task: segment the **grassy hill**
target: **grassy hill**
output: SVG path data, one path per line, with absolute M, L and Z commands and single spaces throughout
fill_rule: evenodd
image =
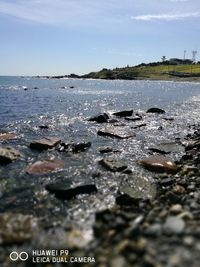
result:
M 158 63 L 143 64 L 137 65 L 139 66 L 129 67 L 129 66 L 122 68 L 116 68 L 112 70 L 108 69 L 103 69 L 100 71 L 96 72 L 92 72 L 88 74 L 81 76 L 81 78 L 106 79 L 126 79 L 130 80 L 135 79 L 169 79 L 173 77 L 184 78 L 196 77 L 200 77 L 200 64 L 193 64 L 185 65 L 181 64 L 177 65 L 167 64 L 167 62 L 162 63 L 160 62 L 156 62 Z

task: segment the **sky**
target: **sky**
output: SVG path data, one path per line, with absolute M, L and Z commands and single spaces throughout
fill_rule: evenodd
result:
M 0 75 L 61 75 L 73 73 L 84 74 L 93 71 L 97 71 L 103 68 L 112 68 L 137 65 L 143 62 L 147 63 L 161 60 L 162 55 L 168 59 L 175 57 L 182 58 L 186 49 L 186 58 L 192 58 L 192 50 L 197 50 L 197 60 L 200 60 L 200 0 L 195 0 L 0 0 Z

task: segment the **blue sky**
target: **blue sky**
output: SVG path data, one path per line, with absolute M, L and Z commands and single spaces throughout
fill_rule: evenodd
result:
M 186 57 L 191 58 L 191 50 L 198 50 L 197 59 L 200 60 L 200 0 L 98 0 L 0 0 L 0 75 L 47 75 L 76 73 L 81 74 L 100 69 L 104 67 L 109 68 L 122 67 L 128 64 L 131 66 L 144 62 L 159 61 L 164 54 L 167 58 L 176 57 L 183 58 L 183 51 L 187 50 Z

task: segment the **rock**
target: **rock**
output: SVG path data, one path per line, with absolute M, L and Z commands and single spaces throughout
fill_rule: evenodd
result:
M 151 171 L 157 172 L 161 172 L 174 173 L 177 171 L 177 166 L 170 158 L 162 156 L 150 156 L 150 157 L 143 159 L 140 161 L 139 162 L 143 167 Z
M 37 219 L 30 215 L 25 215 L 17 213 L 14 214 L 10 213 L 3 213 L 1 214 L 0 215 L 0 244 L 21 243 L 22 243 L 31 239 L 36 231 L 38 226 L 37 221 Z
M 122 139 L 125 139 L 130 138 L 135 136 L 135 134 L 131 133 L 129 133 L 122 128 L 116 129 L 117 128 L 112 129 L 114 128 L 110 128 L 108 129 L 100 130 L 96 133 L 100 136 L 107 137 Z
M 139 128 L 144 127 L 148 124 L 144 123 L 143 124 L 139 124 L 133 127 L 130 128 L 136 129 Z
M 116 159 L 110 158 L 105 158 L 107 159 L 103 159 L 99 161 L 99 164 L 108 170 L 114 172 L 121 172 L 127 169 L 127 165 L 124 164 L 124 163 L 114 160 Z
M 94 184 L 89 184 L 81 185 L 73 187 L 70 187 L 70 185 L 58 184 L 49 184 L 47 185 L 46 186 L 46 190 L 47 190 L 51 193 L 55 194 L 56 197 L 65 200 L 69 200 L 80 194 L 88 194 L 93 193 L 98 191 L 96 185 Z
M 15 139 L 17 139 L 17 136 L 13 133 L 0 133 L 0 141 L 7 141 Z
M 182 205 L 178 204 L 175 204 L 171 206 L 169 210 L 170 212 L 170 213 L 174 214 L 178 214 L 182 212 L 183 212 L 183 208 Z
M 75 86 L 70 86 L 70 89 L 73 89 L 74 87 Z
M 137 188 L 136 187 L 132 187 L 127 185 L 123 186 L 121 186 L 118 191 L 120 195 L 126 195 L 135 200 L 134 201 L 134 202 L 138 202 L 142 200 L 147 199 L 147 196 L 144 195 L 144 192 L 143 192 Z
M 181 234 L 185 228 L 185 222 L 183 221 L 184 220 L 175 216 L 168 216 L 165 223 L 164 222 L 163 229 L 164 233 L 169 234 Z
M 41 129 L 49 129 L 49 126 L 47 125 L 39 125 L 38 127 Z
M 163 120 L 170 121 L 174 121 L 174 118 L 172 117 L 164 117 Z
M 51 137 L 47 137 L 39 140 L 34 141 L 30 144 L 30 148 L 32 149 L 41 150 L 51 149 L 57 146 L 61 141 L 59 138 Z
M 184 143 L 185 147 L 185 149 L 186 151 L 194 149 L 199 149 L 200 147 L 200 140 L 192 140 Z
M 103 147 L 105 148 L 101 148 L 100 147 L 99 152 L 103 154 L 105 153 L 108 153 L 113 152 L 113 148 L 111 147 Z
M 159 108 L 154 107 L 149 109 L 145 112 L 150 113 L 154 113 L 163 114 L 166 112 L 164 110 Z
M 30 174 L 37 174 L 37 175 L 41 174 L 45 174 L 60 170 L 62 170 L 64 166 L 64 162 L 60 160 L 46 160 L 44 161 L 38 161 L 29 166 L 25 169 L 26 172 Z
M 81 143 L 73 144 L 71 145 L 72 149 L 72 152 L 76 153 L 80 152 L 84 152 L 85 151 L 91 147 L 91 142 L 86 142 L 88 143 Z
M 180 185 L 175 185 L 172 190 L 173 192 L 174 193 L 179 195 L 187 193 L 186 192 L 186 191 L 184 187 Z
M 137 116 L 135 117 L 125 117 L 125 120 L 130 121 L 137 121 L 142 120 L 142 116 Z
M 175 183 L 175 179 L 172 177 L 166 177 L 168 178 L 160 179 L 158 182 L 158 183 L 160 186 L 164 186 L 165 187 L 173 185 Z
M 159 144 L 154 147 L 147 148 L 150 150 L 150 151 L 162 154 L 168 154 L 172 152 L 177 152 L 175 153 L 184 152 L 184 147 L 181 145 L 174 142 L 169 142 L 167 143 L 163 143 Z
M 0 147 L 0 164 L 8 164 L 20 158 L 21 156 L 20 152 L 17 150 L 11 147 Z
M 114 115 L 118 117 L 123 117 L 132 116 L 133 112 L 133 110 L 126 110 L 124 111 L 116 112 L 111 115 Z
M 98 115 L 87 120 L 90 121 L 94 121 L 98 123 L 107 123 L 109 118 L 109 116 L 105 113 Z

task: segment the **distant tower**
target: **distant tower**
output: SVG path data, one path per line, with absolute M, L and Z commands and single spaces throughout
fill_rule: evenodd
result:
M 162 62 L 165 62 L 166 60 L 166 56 L 162 56 Z
M 192 61 L 195 62 L 196 62 L 196 58 L 197 52 L 196 50 L 194 51 L 192 51 Z
M 184 50 L 184 58 L 183 58 L 185 61 L 186 57 L 186 52 L 188 51 Z

